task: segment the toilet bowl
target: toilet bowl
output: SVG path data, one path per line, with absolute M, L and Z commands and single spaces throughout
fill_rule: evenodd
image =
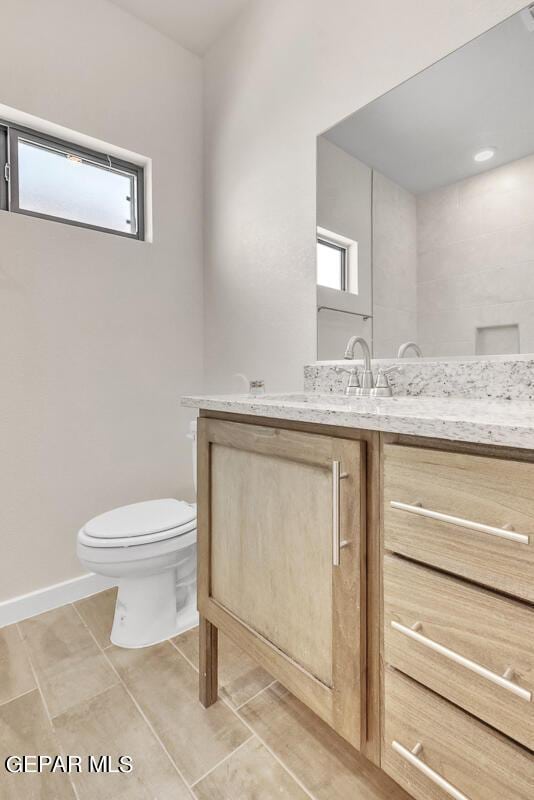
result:
M 83 566 L 91 572 L 116 579 L 118 590 L 113 624 L 110 638 L 112 643 L 120 647 L 135 648 L 150 646 L 183 632 L 199 623 L 196 605 L 196 505 L 172 498 L 140 502 L 117 508 L 93 518 L 79 531 L 77 539 L 77 554 Z M 196 428 L 193 422 L 190 436 L 193 440 L 193 459 L 196 463 Z

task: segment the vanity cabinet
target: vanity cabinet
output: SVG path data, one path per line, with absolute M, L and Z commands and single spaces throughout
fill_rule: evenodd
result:
M 203 417 L 199 421 L 198 600 L 201 619 L 201 659 L 202 701 L 208 706 L 216 697 L 217 628 L 224 631 L 357 749 L 365 732 L 365 598 L 366 452 L 363 440 Z
M 217 699 L 217 631 L 223 631 L 350 743 L 397 781 L 415 800 L 499 800 L 503 797 L 525 800 L 534 797 L 534 462 L 533 453 L 322 425 L 210 412 L 199 419 L 198 599 L 201 618 L 200 659 L 201 700 L 207 707 Z

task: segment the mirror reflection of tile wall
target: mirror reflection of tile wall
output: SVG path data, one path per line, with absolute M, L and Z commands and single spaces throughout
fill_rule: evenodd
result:
M 437 356 L 484 355 L 534 351 L 534 155 L 473 177 L 417 196 L 377 172 L 373 173 L 373 279 L 374 357 L 393 357 L 401 341 L 416 340 L 425 354 Z
M 473 329 L 502 328 L 502 337 L 495 329 L 493 337 L 486 337 L 494 352 L 518 352 L 505 349 L 518 344 L 522 352 L 534 352 L 534 156 L 529 156 L 454 184 L 419 195 L 417 199 L 418 260 L 417 281 L 418 307 L 418 337 L 425 351 L 437 355 L 475 354 L 476 346 Z M 521 341 L 511 336 L 510 325 L 521 331 Z

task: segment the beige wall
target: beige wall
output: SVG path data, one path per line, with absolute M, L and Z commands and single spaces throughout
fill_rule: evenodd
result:
M 376 358 L 395 358 L 401 343 L 416 340 L 417 332 L 417 229 L 416 198 L 407 190 L 375 170 L 373 176 L 373 351 Z
M 417 199 L 418 235 L 418 339 L 426 355 L 458 355 L 475 354 L 476 328 L 493 328 L 488 346 L 492 352 L 517 352 L 511 325 L 519 335 L 520 352 L 534 352 L 534 224 L 533 220 L 534 196 L 534 156 L 530 156 L 453 184 L 419 195 Z
M 0 102 L 153 158 L 154 186 L 154 244 L 145 244 L 88 230 L 0 212 L 0 361 L 2 373 L 0 399 L 1 501 L 0 601 L 82 574 L 75 553 L 76 529 L 91 516 L 119 504 L 160 496 L 192 494 L 189 444 L 184 438 L 190 413 L 179 409 L 179 394 L 200 388 L 202 367 L 201 159 L 201 61 L 104 0 L 21 0 L 3 5 Z
M 217 43 L 206 58 L 206 267 L 207 386 L 223 391 L 238 387 L 232 373 L 241 372 L 266 379 L 268 390 L 299 388 L 302 383 L 302 364 L 315 358 L 315 249 L 314 245 L 316 136 L 337 121 L 522 7 L 518 0 L 438 0 L 372 3 L 367 0 L 331 0 L 326 7 L 322 0 L 256 0 L 236 25 Z

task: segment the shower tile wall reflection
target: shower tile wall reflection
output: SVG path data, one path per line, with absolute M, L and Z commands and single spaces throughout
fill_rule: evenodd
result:
M 518 352 L 509 349 L 515 340 L 510 335 L 509 326 L 518 326 L 520 352 L 532 352 L 534 348 L 534 221 L 532 211 L 534 204 L 534 156 L 530 156 L 457 183 L 419 195 L 417 199 L 418 258 L 417 281 L 418 311 L 418 339 L 425 353 L 436 355 L 475 354 L 477 328 L 503 327 L 501 338 L 490 337 L 493 353 Z

